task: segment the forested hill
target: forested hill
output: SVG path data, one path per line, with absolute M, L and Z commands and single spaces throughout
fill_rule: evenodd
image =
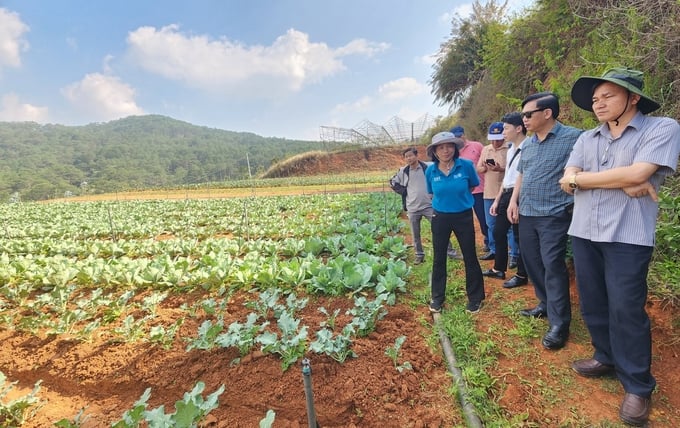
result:
M 179 186 L 198 183 L 247 178 L 249 161 L 252 174 L 266 170 L 272 163 L 297 153 L 319 149 L 321 142 L 291 140 L 279 138 L 267 138 L 250 133 L 236 132 L 198 126 L 163 116 L 149 115 L 130 117 L 114 121 L 81 126 L 43 125 L 31 122 L 13 123 L 0 121 L 0 201 L 4 202 L 12 197 L 24 200 L 40 200 L 85 192 L 106 192 L 158 187 Z

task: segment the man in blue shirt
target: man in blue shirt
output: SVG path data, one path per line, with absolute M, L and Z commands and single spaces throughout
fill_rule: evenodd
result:
M 528 96 L 523 100 L 521 113 L 525 128 L 534 135 L 523 144 L 522 156 L 517 167 L 519 172 L 507 210 L 508 219 L 513 223 L 519 222 L 519 241 L 524 263 L 539 302 L 534 308 L 525 309 L 520 312 L 523 316 L 543 317 L 547 316 L 550 326 L 541 342 L 546 349 L 554 350 L 562 348 L 568 339 L 571 319 L 571 303 L 569 291 L 569 275 L 565 261 L 568 237 L 567 232 L 571 219 L 574 197 L 561 191 L 559 183 L 566 161 L 581 130 L 564 125 L 557 120 L 559 113 L 559 102 L 555 93 L 543 92 Z

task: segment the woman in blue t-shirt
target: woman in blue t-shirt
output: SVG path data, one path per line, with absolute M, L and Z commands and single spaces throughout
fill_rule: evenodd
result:
M 432 137 L 432 142 L 427 148 L 427 153 L 434 163 L 428 167 L 425 173 L 428 193 L 433 194 L 432 205 L 434 212 L 431 224 L 432 232 L 433 260 L 431 284 L 432 299 L 429 306 L 430 312 L 440 313 L 445 300 L 447 269 L 447 246 L 452 232 L 455 234 L 463 255 L 466 275 L 467 311 L 473 313 L 479 312 L 485 296 L 482 272 L 476 253 L 475 234 L 473 219 L 473 211 L 474 199 L 470 190 L 480 183 L 474 164 L 470 161 L 459 157 L 459 151 L 464 145 L 464 141 L 449 132 L 440 132 Z

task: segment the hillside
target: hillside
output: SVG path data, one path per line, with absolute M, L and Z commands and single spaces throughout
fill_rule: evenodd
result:
M 263 174 L 261 178 L 271 178 L 295 176 L 309 176 L 350 173 L 359 173 L 365 171 L 383 171 L 387 173 L 394 172 L 405 163 L 401 152 L 408 146 L 400 145 L 398 146 L 374 147 L 365 147 L 333 152 L 313 151 L 296 155 L 275 164 Z M 420 158 L 424 160 L 424 156 L 426 145 L 417 145 Z
M 71 194 L 98 193 L 149 188 L 184 186 L 190 184 L 248 178 L 249 172 L 255 175 L 267 169 L 272 163 L 295 154 L 319 148 L 320 142 L 261 137 L 253 133 L 236 132 L 198 126 L 163 116 L 149 115 L 131 117 L 105 123 L 96 123 L 83 126 L 45 125 L 29 122 L 18 123 L 6 122 L 0 123 L 0 200 L 6 201 L 12 197 L 22 200 L 42 200 Z

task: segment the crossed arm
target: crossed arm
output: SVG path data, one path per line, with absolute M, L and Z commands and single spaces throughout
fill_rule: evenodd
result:
M 658 196 L 653 186 L 648 179 L 658 170 L 659 166 L 655 164 L 646 162 L 636 162 L 629 166 L 614 168 L 609 170 L 597 172 L 583 172 L 581 168 L 575 167 L 567 167 L 563 176 L 559 181 L 562 190 L 573 195 L 573 190 L 570 186 L 573 177 L 579 189 L 593 189 L 597 188 L 614 189 L 622 189 L 625 193 L 631 197 L 640 197 L 648 195 L 655 201 L 658 201 Z

